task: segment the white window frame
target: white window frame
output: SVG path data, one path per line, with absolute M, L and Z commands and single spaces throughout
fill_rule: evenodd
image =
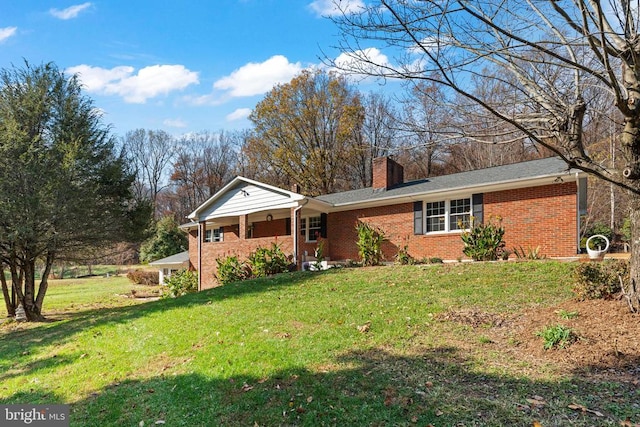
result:
M 315 216 L 308 216 L 302 217 L 300 225 L 301 229 L 301 233 L 305 238 L 305 242 L 310 243 L 317 242 L 316 233 L 319 237 L 321 233 L 321 226 L 322 222 L 320 214 Z M 317 226 L 309 227 L 311 218 L 315 221 L 317 218 Z M 311 232 L 313 229 L 313 233 Z
M 223 240 L 223 231 L 222 226 L 218 228 L 210 229 L 206 229 L 205 232 L 203 241 L 206 243 L 215 242 L 222 242 Z
M 456 217 L 466 216 L 470 219 L 473 214 L 473 201 L 471 196 L 436 200 L 428 200 L 423 202 L 423 226 L 424 234 L 459 233 L 468 230 L 468 228 L 464 229 L 457 228 L 457 225 L 452 226 L 452 219 Z M 427 229 L 428 218 L 441 218 L 444 223 L 444 229 L 441 230 L 429 231 Z M 427 210 L 427 203 L 437 204 L 435 203 L 444 203 L 444 214 L 433 215 L 429 216 Z M 468 211 L 452 213 L 452 202 L 457 202 L 463 200 L 468 202 L 469 206 Z

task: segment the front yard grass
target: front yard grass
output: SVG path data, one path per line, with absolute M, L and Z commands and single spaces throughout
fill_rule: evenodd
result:
M 87 279 L 52 284 L 45 303 L 45 313 L 57 321 L 40 324 L 6 324 L 0 328 L 0 403 L 70 403 L 72 426 L 120 425 L 285 426 L 347 425 L 352 426 L 425 425 L 442 426 L 499 426 L 532 425 L 535 419 L 544 426 L 563 425 L 588 426 L 640 422 L 638 383 L 607 378 L 599 380 L 548 362 L 513 356 L 524 338 L 511 330 L 501 341 L 504 324 L 490 319 L 517 319 L 524 312 L 553 309 L 572 298 L 572 263 L 546 262 L 472 263 L 331 270 L 324 272 L 298 272 L 229 285 L 177 299 L 141 302 L 122 297 L 133 288 L 120 277 Z M 477 323 L 457 321 L 471 312 Z

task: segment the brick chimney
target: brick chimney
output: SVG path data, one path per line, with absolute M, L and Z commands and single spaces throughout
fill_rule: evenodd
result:
M 404 182 L 403 166 L 388 157 L 381 157 L 373 159 L 372 184 L 373 190 L 380 189 L 385 189 L 387 190 L 394 186 Z

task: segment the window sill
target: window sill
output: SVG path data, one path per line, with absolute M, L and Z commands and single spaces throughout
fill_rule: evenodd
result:
M 465 232 L 470 231 L 468 230 L 455 230 L 451 231 L 446 231 L 428 232 L 420 235 L 425 236 L 440 236 L 455 235 L 459 235 Z

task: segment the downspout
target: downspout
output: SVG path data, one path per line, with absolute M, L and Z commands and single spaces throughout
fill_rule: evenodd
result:
M 198 291 L 202 291 L 202 228 L 203 224 L 199 221 L 198 222 L 198 234 L 197 232 L 198 244 L 197 246 L 198 250 L 198 268 L 197 266 L 198 272 Z
M 577 207 L 576 205 L 577 215 L 577 231 L 576 240 L 577 238 L 576 245 L 576 254 L 580 254 L 581 248 L 580 250 L 581 230 L 581 223 L 580 200 L 580 185 L 579 174 L 577 171 L 575 174 L 576 179 L 577 195 L 576 199 Z
M 293 232 L 294 260 L 296 266 L 298 266 L 298 241 L 299 237 L 298 226 L 298 213 L 309 201 L 309 199 L 305 198 L 305 203 L 300 205 L 294 209 L 294 217 Z

